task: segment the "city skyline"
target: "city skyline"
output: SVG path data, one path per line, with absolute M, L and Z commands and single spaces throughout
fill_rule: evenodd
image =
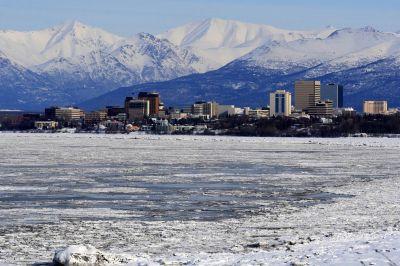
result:
M 192 1 L 172 0 L 166 1 L 156 0 L 144 1 L 138 0 L 130 1 L 122 0 L 117 3 L 103 0 L 97 1 L 90 0 L 84 1 L 71 0 L 63 3 L 46 0 L 31 1 L 23 0 L 18 2 L 6 0 L 1 0 L 0 5 L 0 29 L 5 29 L 29 31 L 50 27 L 71 20 L 77 20 L 90 25 L 103 28 L 111 32 L 125 36 L 130 36 L 140 32 L 148 32 L 154 34 L 194 21 L 198 21 L 210 18 L 218 18 L 236 20 L 252 23 L 271 25 L 280 28 L 299 30 L 319 29 L 328 26 L 332 26 L 338 28 L 371 26 L 383 31 L 389 31 L 396 32 L 400 30 L 400 23 L 396 18 L 398 9 L 400 5 L 398 1 L 391 0 L 380 3 L 378 7 L 375 1 L 351 1 L 353 2 L 337 1 L 333 3 L 321 3 L 315 0 L 303 1 L 266 1 L 252 0 L 242 4 L 239 0 L 229 1 L 225 0 L 216 2 L 208 0 Z

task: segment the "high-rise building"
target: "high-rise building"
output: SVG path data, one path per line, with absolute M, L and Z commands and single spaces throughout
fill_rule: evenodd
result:
M 148 100 L 134 99 L 132 99 L 127 103 L 128 109 L 127 115 L 129 120 L 140 120 L 144 118 L 149 116 L 150 112 L 149 113 L 150 108 L 150 104 Z
M 129 96 L 125 98 L 124 105 L 125 112 L 128 116 L 129 107 L 129 103 L 132 99 L 133 101 L 133 97 Z
M 270 93 L 270 116 L 290 116 L 291 112 L 291 93 L 287 91 L 283 90 L 278 90 Z
M 330 83 L 332 84 L 327 84 L 321 85 L 321 101 L 330 100 L 333 102 L 333 108 L 342 108 L 343 106 L 343 86 L 341 85 Z
M 309 108 L 315 106 L 316 103 L 320 101 L 321 96 L 320 98 L 321 82 L 319 81 L 296 81 L 295 84 L 295 107 L 297 110 L 308 111 Z
M 151 92 L 140 92 L 138 95 L 138 99 L 141 100 L 145 100 L 149 101 L 149 115 L 152 116 L 157 116 L 159 112 L 160 100 L 160 98 L 159 93 Z
M 386 114 L 388 111 L 388 106 L 387 101 L 364 101 L 363 106 L 363 112 L 366 114 Z
M 333 102 L 329 100 L 325 100 L 327 101 L 322 101 L 316 102 L 314 106 L 308 108 L 308 114 L 312 116 L 320 116 L 324 117 L 328 116 L 332 116 L 333 114 L 334 109 L 333 108 Z

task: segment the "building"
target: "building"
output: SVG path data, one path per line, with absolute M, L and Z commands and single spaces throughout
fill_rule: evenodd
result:
M 344 108 L 339 108 L 334 110 L 334 114 L 339 116 L 352 117 L 356 116 L 357 113 L 355 109 L 351 107 L 348 107 Z
M 53 130 L 57 128 L 58 126 L 58 122 L 54 121 L 35 121 L 34 125 L 36 129 L 43 130 Z
M 106 108 L 107 116 L 110 117 L 116 117 L 120 114 L 122 114 L 126 113 L 124 107 L 116 106 L 107 106 Z
M 316 105 L 313 106 L 308 108 L 308 114 L 312 116 L 322 116 L 320 117 L 332 116 L 334 111 L 333 106 L 333 102 L 329 100 L 325 101 L 320 101 L 314 104 Z
M 203 105 L 203 113 L 204 115 L 208 115 L 211 119 L 212 118 L 218 117 L 218 103 L 214 102 L 208 102 Z
M 319 81 L 296 81 L 295 84 L 295 107 L 297 110 L 306 111 L 311 107 L 314 107 L 316 103 L 320 101 L 321 99 L 320 94 L 321 86 L 321 82 Z
M 64 121 L 62 122 L 70 123 L 78 121 L 82 118 L 84 117 L 84 112 L 80 109 L 73 107 L 56 107 L 55 110 L 55 119 L 59 121 Z
M 86 125 L 94 125 L 104 121 L 107 119 L 107 111 L 97 111 L 88 113 L 85 114 L 85 118 L 84 120 Z
M 270 115 L 270 111 L 265 109 L 251 109 L 250 107 L 246 107 L 242 110 L 244 110 L 244 115 L 254 118 L 259 118 L 268 117 Z
M 129 115 L 128 114 L 129 104 L 130 101 L 134 100 L 134 98 L 129 96 L 125 98 L 124 104 L 125 114 Z
M 343 86 L 341 85 L 330 83 L 332 84 L 321 85 L 321 101 L 330 100 L 333 102 L 333 108 L 343 108 Z
M 270 93 L 270 116 L 290 116 L 291 114 L 291 93 L 287 91 L 283 90 L 278 90 Z
M 388 106 L 387 101 L 364 101 L 363 106 L 363 112 L 366 114 L 387 114 L 388 110 Z
M 59 107 L 51 106 L 53 107 L 45 108 L 45 119 L 52 120 L 56 119 L 56 109 L 59 109 Z
M 242 115 L 244 114 L 244 110 L 245 109 L 236 107 L 233 105 L 219 105 L 218 108 L 218 116 L 229 116 Z
M 153 92 L 140 92 L 138 95 L 138 99 L 141 100 L 145 100 L 149 102 L 149 115 L 152 116 L 158 116 L 159 113 L 160 99 L 159 93 Z
M 196 103 L 192 105 L 191 112 L 194 116 L 208 116 L 209 118 L 218 117 L 218 103 L 214 102 L 196 102 Z
M 195 116 L 202 116 L 204 112 L 204 106 L 205 102 L 196 102 L 196 103 L 192 105 L 191 110 L 191 114 L 193 114 Z
M 150 114 L 150 104 L 148 100 L 134 99 L 133 99 L 128 102 L 127 103 L 128 112 L 127 113 L 128 120 L 141 120 L 149 116 Z

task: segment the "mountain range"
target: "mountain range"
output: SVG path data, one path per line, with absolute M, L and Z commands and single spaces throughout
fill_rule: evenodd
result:
M 372 27 L 335 29 L 331 27 L 313 31 L 294 31 L 278 29 L 271 26 L 246 23 L 231 20 L 210 19 L 192 23 L 156 35 L 141 33 L 127 39 L 77 22 L 70 22 L 48 29 L 30 32 L 0 31 L 0 109 L 18 108 L 23 109 L 38 109 L 50 105 L 77 104 L 87 109 L 97 109 L 108 105 L 121 104 L 124 97 L 145 90 L 159 91 L 166 105 L 185 105 L 197 100 L 216 100 L 221 103 L 245 106 L 265 106 L 267 102 L 267 92 L 280 88 L 292 91 L 294 81 L 300 79 L 318 79 L 325 83 L 334 82 L 345 85 L 345 105 L 359 108 L 363 99 L 388 99 L 391 106 L 400 106 L 400 73 L 400 33 L 380 32 Z

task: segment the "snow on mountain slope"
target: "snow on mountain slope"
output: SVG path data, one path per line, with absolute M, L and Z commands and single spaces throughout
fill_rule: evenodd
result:
M 82 55 L 90 52 L 94 50 L 105 50 L 110 46 L 122 38 L 100 29 L 88 26 L 76 21 L 72 21 L 45 30 L 25 32 L 9 31 L 0 31 L 0 44 L 4 53 L 17 62 L 27 67 L 31 67 L 35 65 L 41 64 L 59 57 L 63 57 L 68 58 Z
M 284 42 L 288 42 L 300 39 L 311 38 L 324 38 L 330 35 L 335 29 L 329 28 L 319 31 L 292 31 L 279 29 L 266 25 L 246 23 L 232 20 L 213 19 L 210 19 L 199 22 L 191 23 L 168 31 L 159 35 L 160 38 L 164 38 L 181 47 L 191 48 L 196 53 L 217 63 L 221 66 L 248 53 L 261 45 L 268 44 L 275 41 Z
M 119 61 L 133 71 L 139 73 L 142 79 L 148 81 L 152 81 L 169 79 L 198 72 L 205 72 L 211 69 L 205 61 L 188 50 L 182 49 L 174 45 L 166 40 L 162 40 L 150 34 L 144 33 L 140 33 L 132 38 L 124 40 L 116 45 L 116 47 L 111 54 L 116 57 Z
M 211 63 L 188 50 L 177 46 L 164 39 L 162 40 L 150 34 L 139 34 L 131 38 L 123 38 L 100 29 L 88 26 L 74 20 L 45 30 L 25 32 L 8 31 L 0 31 L 0 46 L 3 53 L 3 58 L 40 78 L 50 85 L 47 92 L 63 96 L 57 98 L 57 104 L 72 104 L 71 100 L 75 99 L 78 102 L 105 93 L 118 87 L 147 82 L 167 80 L 194 73 L 205 72 L 215 67 Z M 21 95 L 23 89 L 35 88 L 40 85 L 34 79 L 27 79 L 33 82 L 25 84 L 26 88 L 17 87 L 14 95 Z M 6 76 L 17 72 L 10 68 L 12 64 L 8 64 L 9 74 L 5 69 L 0 75 L 0 79 L 9 80 Z
M 132 38 L 123 38 L 100 29 L 88 26 L 76 21 L 72 21 L 52 28 L 38 31 L 23 32 L 11 31 L 0 31 L 0 46 L 7 57 L 16 62 L 32 70 L 41 70 L 49 68 L 52 63 L 57 62 L 56 68 L 60 69 L 61 65 L 59 64 L 63 59 L 76 63 L 83 63 L 79 68 L 87 68 L 90 73 L 90 65 L 84 65 L 85 61 L 80 59 L 94 52 L 100 52 L 105 56 L 109 57 L 109 53 L 114 55 L 119 51 L 126 50 L 128 45 L 135 51 L 131 58 L 119 58 L 122 64 L 127 63 L 126 67 L 140 72 L 151 65 L 156 65 L 160 66 L 160 72 L 164 70 L 170 73 L 159 73 L 159 78 L 153 79 L 153 76 L 146 77 L 141 73 L 136 73 L 140 76 L 143 76 L 143 81 L 160 80 L 164 78 L 173 78 L 181 75 L 199 72 L 205 72 L 211 68 L 207 61 L 182 48 L 177 47 L 166 40 L 160 40 L 149 34 L 140 34 Z M 172 74 L 178 69 L 177 74 Z M 168 69 L 171 65 L 172 69 Z
M 169 80 L 195 73 L 202 73 L 216 69 L 228 62 L 220 72 L 198 77 L 209 79 L 211 86 L 202 86 L 205 81 L 195 80 L 198 87 L 194 90 L 192 84 L 184 83 L 189 91 L 200 93 L 207 87 L 208 95 L 223 94 L 220 90 L 221 85 L 228 95 L 234 87 L 236 93 L 241 89 L 237 103 L 245 97 L 252 101 L 252 90 L 285 81 L 287 75 L 298 78 L 316 78 L 338 72 L 336 76 L 343 78 L 349 69 L 361 77 L 359 69 L 368 70 L 367 65 L 382 60 L 377 66 L 384 66 L 390 73 L 384 73 L 376 67 L 374 77 L 385 77 L 385 81 L 395 74 L 393 70 L 400 64 L 400 34 L 380 32 L 370 27 L 355 29 L 348 28 L 337 30 L 330 27 L 319 31 L 295 31 L 283 30 L 268 26 L 217 19 L 211 19 L 200 22 L 191 23 L 155 36 L 150 34 L 142 33 L 129 38 L 125 38 L 76 22 L 70 22 L 44 30 L 27 32 L 8 31 L 0 31 L 0 49 L 3 53 L 0 57 L 0 81 L 4 92 L 10 92 L 7 97 L 14 95 L 14 103 L 31 101 L 32 107 L 53 104 L 74 104 L 96 97 L 118 88 L 143 83 Z M 0 108 L 6 103 L 11 105 L 11 101 L 0 102 Z M 177 97 L 175 90 L 170 97 Z M 186 100 L 194 95 L 188 93 Z M 228 99 L 226 94 L 221 98 Z
M 109 47 L 88 52 L 78 56 L 68 57 L 60 56 L 45 63 L 34 67 L 37 72 L 47 76 L 55 82 L 81 81 L 84 87 L 96 86 L 105 87 L 126 86 L 139 83 L 165 80 L 174 78 L 181 76 L 208 70 L 206 64 L 201 59 L 190 52 L 177 47 L 166 40 L 159 39 L 152 35 L 143 33 L 128 39 L 123 39 Z
M 265 45 L 258 48 L 238 60 L 249 66 L 253 66 L 262 67 L 268 69 L 276 69 L 285 70 L 291 72 L 298 71 L 302 69 L 313 68 L 309 71 L 315 76 L 326 74 L 337 70 L 341 70 L 372 62 L 398 54 L 400 50 L 400 39 L 397 34 L 381 32 L 369 27 L 357 29 L 345 28 L 334 32 L 324 39 L 303 39 L 285 43 L 274 43 Z

